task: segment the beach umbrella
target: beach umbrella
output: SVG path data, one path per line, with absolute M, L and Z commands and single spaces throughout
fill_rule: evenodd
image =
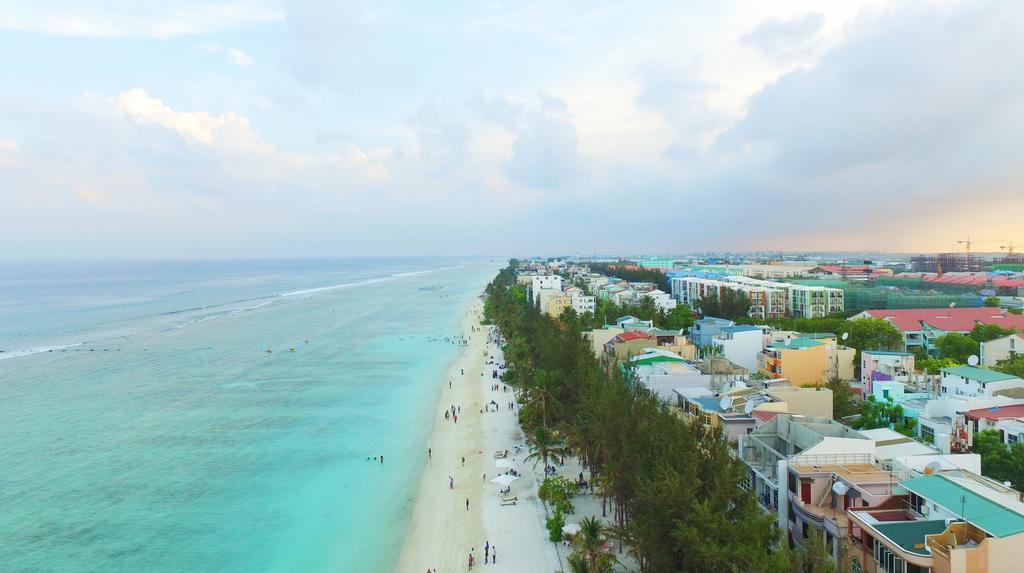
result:
M 498 459 L 494 461 L 497 468 L 513 468 L 514 464 L 510 460 L 504 459 Z
M 504 475 L 500 475 L 490 481 L 493 483 L 497 483 L 506 487 L 510 485 L 514 481 L 518 479 L 518 477 L 505 474 Z
M 574 535 L 580 531 L 580 525 L 576 523 L 568 523 L 563 526 L 562 531 L 567 534 Z

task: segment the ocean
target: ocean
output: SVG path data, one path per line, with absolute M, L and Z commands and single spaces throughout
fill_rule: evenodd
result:
M 438 257 L 275 261 L 0 263 L 0 570 L 5 573 L 252 572 L 391 571 L 402 544 L 426 450 L 426 442 L 446 369 L 460 349 L 442 338 L 459 333 L 461 317 L 503 262 Z

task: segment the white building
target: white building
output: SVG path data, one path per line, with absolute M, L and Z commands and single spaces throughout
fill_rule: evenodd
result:
M 756 372 L 758 365 L 758 355 L 763 349 L 764 336 L 762 328 L 748 325 L 724 326 L 720 333 L 714 336 L 711 343 L 719 348 L 721 355 L 733 363 L 746 369 L 750 372 Z
M 534 304 L 538 303 L 540 299 L 540 291 L 546 289 L 562 291 L 562 277 L 558 275 L 539 275 L 531 277 L 531 286 L 530 290 L 532 299 Z
M 985 367 L 993 367 L 998 361 L 1010 358 L 1012 353 L 1020 354 L 1024 354 L 1024 335 L 1018 333 L 980 343 L 980 364 Z
M 595 312 L 596 304 L 596 300 L 594 296 L 583 295 L 582 293 L 570 293 L 571 299 L 571 306 L 578 315 L 581 315 L 588 312 L 592 314 Z
M 958 366 L 941 369 L 941 393 L 977 397 L 993 397 L 997 391 L 1015 388 L 1024 388 L 1024 380 L 1012 375 L 986 369 L 969 366 Z

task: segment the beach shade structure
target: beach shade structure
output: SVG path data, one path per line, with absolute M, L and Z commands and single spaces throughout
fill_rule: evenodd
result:
M 497 483 L 503 486 L 507 487 L 514 481 L 518 479 L 518 477 L 505 474 L 496 477 L 490 481 L 493 483 Z
M 514 468 L 514 463 L 506 459 L 498 459 L 494 461 L 497 468 Z
M 570 535 L 576 535 L 580 530 L 580 525 L 577 523 L 566 523 L 562 529 L 563 533 Z

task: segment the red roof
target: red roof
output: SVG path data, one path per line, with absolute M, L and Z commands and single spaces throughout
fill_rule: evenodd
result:
M 783 414 L 790 414 L 786 412 L 771 411 L 753 410 L 751 414 L 765 422 L 769 421 L 778 415 Z
M 982 307 L 980 308 L 956 308 L 867 310 L 867 314 L 875 318 L 881 318 L 887 320 L 902 331 L 917 331 L 922 330 L 922 323 L 926 323 L 932 327 L 947 331 L 971 331 L 977 323 L 998 325 L 1004 328 L 1024 329 L 1024 315 L 1015 315 L 1004 312 L 997 308 Z
M 976 419 L 985 419 L 994 421 L 1024 417 L 1024 404 L 1017 404 L 1008 406 L 985 408 L 963 411 L 964 416 Z
M 639 332 L 627 332 L 619 334 L 614 338 L 618 340 L 623 342 L 632 340 L 641 339 L 650 339 L 653 337 L 645 333 Z

